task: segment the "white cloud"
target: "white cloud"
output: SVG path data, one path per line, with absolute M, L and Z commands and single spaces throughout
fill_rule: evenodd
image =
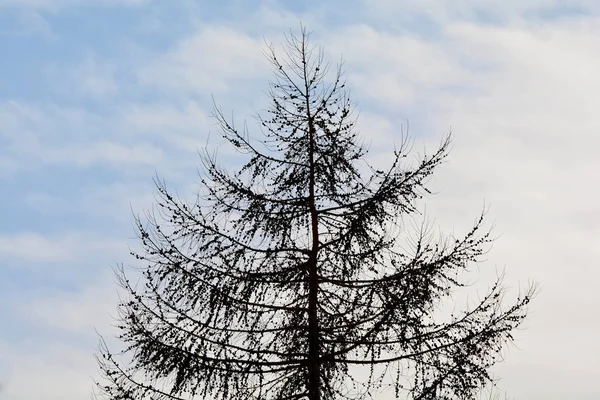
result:
M 69 233 L 51 236 L 42 235 L 34 232 L 25 232 L 0 235 L 0 254 L 5 259 L 12 260 L 16 260 L 23 263 L 28 262 L 34 262 L 51 263 L 67 261 L 80 260 L 93 254 L 105 254 L 108 252 L 119 253 L 126 245 L 121 242 L 108 240 L 81 233 Z
M 500 2 L 481 0 L 461 0 L 450 2 L 439 0 L 426 0 L 415 2 L 408 0 L 361 0 L 368 14 L 382 21 L 404 22 L 418 15 L 425 15 L 438 22 L 444 23 L 459 20 L 490 20 L 507 24 L 528 24 L 532 21 L 544 15 L 550 15 L 571 17 L 574 12 L 578 16 L 597 12 L 600 8 L 598 2 L 591 0 L 565 0 L 561 1 L 535 0 L 508 0 Z
M 42 157 L 47 161 L 57 163 L 73 164 L 84 167 L 94 164 L 109 165 L 146 164 L 152 165 L 160 161 L 163 156 L 162 150 L 153 145 L 143 144 L 128 145 L 116 142 L 100 141 L 100 142 L 68 146 L 64 146 L 46 151 Z M 42 148 L 38 148 L 39 151 L 42 152 Z
M 0 123 L 3 127 L 0 133 L 9 143 L 3 150 L 8 152 L 4 156 L 6 165 L 17 164 L 22 168 L 36 168 L 42 165 L 71 165 L 79 167 L 88 167 L 93 165 L 114 166 L 141 165 L 154 165 L 161 162 L 164 156 L 163 150 L 139 137 L 134 141 L 126 135 L 118 135 L 127 132 L 127 127 L 120 126 L 115 119 L 104 118 L 85 109 L 58 106 L 53 104 L 39 105 L 11 101 L 0 104 Z M 25 160 L 29 161 L 29 165 L 25 165 Z
M 118 287 L 110 269 L 107 269 L 101 278 L 95 280 L 94 284 L 81 289 L 73 293 L 66 293 L 57 292 L 48 297 L 30 300 L 22 307 L 21 314 L 35 322 L 38 326 L 51 327 L 66 333 L 92 339 L 97 339 L 94 333 L 96 327 L 102 335 L 117 333 L 116 328 L 110 328 L 116 321 L 118 298 L 117 293 Z
M 363 24 L 345 27 L 324 37 L 326 51 L 330 58 L 337 57 L 337 53 L 342 53 L 348 73 L 349 85 L 355 93 L 380 109 L 384 107 L 387 111 L 416 104 L 429 106 L 426 102 L 443 88 L 460 88 L 464 91 L 477 89 L 477 82 L 473 81 L 471 72 L 461 64 L 461 59 L 455 54 L 449 54 L 454 50 L 451 39 L 446 39 L 441 42 L 428 42 L 415 36 L 407 35 L 400 35 Z
M 141 69 L 138 76 L 141 84 L 166 90 L 172 90 L 202 94 L 207 97 L 213 92 L 235 92 L 234 87 L 237 80 L 249 80 L 264 75 L 266 63 L 261 53 L 263 42 L 231 29 L 214 25 L 210 25 L 179 42 L 177 46 L 148 66 Z
M 124 239 L 132 236 L 134 231 L 132 212 L 141 214 L 146 210 L 151 209 L 155 202 L 155 188 L 149 175 L 140 182 L 129 180 L 114 181 L 108 184 L 102 184 L 93 182 L 79 187 L 71 192 L 69 198 L 59 195 L 52 195 L 38 191 L 32 191 L 24 196 L 24 202 L 33 210 L 43 216 L 55 218 L 69 218 L 75 216 L 79 218 L 84 218 L 89 222 L 93 221 L 94 227 L 110 226 L 116 235 L 121 235 Z M 123 242 L 123 247 L 128 243 Z
M 190 101 L 177 107 L 165 102 L 142 105 L 133 104 L 123 107 L 121 117 L 122 123 L 134 132 L 160 137 L 162 141 L 168 143 L 176 149 L 196 152 L 197 148 L 202 148 L 205 144 L 210 128 L 214 127 L 215 123 L 207 112 L 207 108 L 195 101 Z
M 78 347 L 59 342 L 52 342 L 40 349 L 39 345 L 34 344 L 35 351 L 11 348 L 9 344 L 1 343 L 2 363 L 7 366 L 6 376 L 0 377 L 3 385 L 2 398 L 14 400 L 28 400 L 32 399 L 55 400 L 73 399 L 82 397 L 89 398 L 92 391 L 92 378 L 96 370 L 95 361 L 90 355 L 93 351 L 93 347 Z

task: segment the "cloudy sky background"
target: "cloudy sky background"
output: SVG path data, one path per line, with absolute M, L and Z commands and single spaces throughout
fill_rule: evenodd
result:
M 326 50 L 327 59 L 335 63 L 343 55 L 354 102 L 358 102 L 360 133 L 371 142 L 371 158 L 382 160 L 408 119 L 415 150 L 433 149 L 451 128 L 455 139 L 448 162 L 439 169 L 429 186 L 438 193 L 427 201 L 427 215 L 448 232 L 465 232 L 485 203 L 497 240 L 480 269 L 485 276 L 505 268 L 507 283 L 516 291 L 534 279 L 542 288 L 504 363 L 495 368 L 500 388 L 516 400 L 600 399 L 600 298 L 598 294 L 600 247 L 600 156 L 600 75 L 600 2 L 589 0 L 422 1 L 382 0 L 308 1 L 0 0 L 0 219 L 0 398 L 8 400 L 75 400 L 89 397 L 97 370 L 92 356 L 99 342 L 93 328 L 109 336 L 117 299 L 111 267 L 131 264 L 127 246 L 136 246 L 130 209 L 141 212 L 153 204 L 152 179 L 156 172 L 183 195 L 191 196 L 196 182 L 197 150 L 207 142 L 215 144 L 218 131 L 211 113 L 211 96 L 240 123 L 264 106 L 270 69 L 262 54 L 265 38 L 276 45 L 284 40 L 283 33 L 303 21 Z M 224 149 L 221 153 L 224 164 L 234 166 L 240 160 Z

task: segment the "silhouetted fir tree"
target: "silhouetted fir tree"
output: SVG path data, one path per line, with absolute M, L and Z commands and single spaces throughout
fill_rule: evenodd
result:
M 216 115 L 226 140 L 250 160 L 236 173 L 228 173 L 207 151 L 202 157 L 204 172 L 196 202 L 189 204 L 173 196 L 162 181 L 157 180 L 159 217 L 149 213 L 147 221 L 136 220 L 144 252 L 131 254 L 144 262 L 142 288 L 130 283 L 121 267 L 118 281 L 130 297 L 120 304 L 120 340 L 125 343 L 126 362 L 110 351 L 103 340 L 98 358 L 105 381 L 97 385 L 108 399 L 231 399 L 316 400 L 368 398 L 391 386 L 397 398 L 426 399 L 470 399 L 492 379 L 488 372 L 524 316 L 533 291 L 529 290 L 506 309 L 501 306 L 501 278 L 475 306 L 441 321 L 433 317 L 436 309 L 455 287 L 465 286 L 458 276 L 483 253 L 490 234 L 481 230 L 483 215 L 467 235 L 434 243 L 420 230 L 410 249 L 401 250 L 397 240 L 404 234 L 402 219 L 418 211 L 414 202 L 427 192 L 424 183 L 448 153 L 449 135 L 434 154 L 422 157 L 414 168 L 404 164 L 408 151 L 404 136 L 388 170 L 377 170 L 363 160 L 367 153 L 353 129 L 355 122 L 340 65 L 330 82 L 322 51 L 309 45 L 307 33 L 303 28 L 300 36 L 289 36 L 282 62 L 271 47 L 267 53 L 276 77 L 270 91 L 271 107 L 259 121 L 264 138 L 256 141 L 228 121 L 217 107 Z

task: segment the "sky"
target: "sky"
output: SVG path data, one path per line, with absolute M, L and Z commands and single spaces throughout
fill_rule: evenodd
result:
M 89 397 L 98 372 L 93 355 L 98 345 L 98 333 L 111 337 L 118 298 L 113 267 L 134 265 L 128 249 L 137 247 L 132 216 L 152 207 L 155 193 L 152 180 L 157 174 L 182 196 L 192 198 L 197 181 L 198 151 L 206 145 L 219 146 L 217 122 L 211 116 L 213 100 L 240 123 L 247 119 L 252 130 L 252 116 L 264 106 L 271 72 L 262 52 L 266 42 L 279 45 L 288 31 L 305 24 L 332 64 L 343 58 L 351 93 L 359 112 L 358 131 L 371 145 L 370 159 L 387 161 L 391 147 L 408 124 L 416 152 L 433 151 L 450 129 L 454 137 L 450 156 L 429 182 L 434 194 L 422 205 L 435 225 L 446 232 L 466 232 L 484 206 L 497 240 L 478 270 L 484 279 L 504 269 L 510 295 L 536 281 L 540 290 L 503 361 L 494 370 L 500 390 L 511 398 L 527 400 L 596 400 L 600 398 L 600 298 L 598 294 L 600 247 L 600 112 L 600 2 L 593 0 L 454 0 L 237 1 L 145 0 L 0 0 L 0 307 L 0 400 L 75 400 Z M 221 145 L 219 152 L 224 165 L 234 168 L 241 160 Z

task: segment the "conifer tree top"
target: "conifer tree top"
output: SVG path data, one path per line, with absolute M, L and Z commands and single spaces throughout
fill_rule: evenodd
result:
M 288 36 L 282 59 L 271 46 L 267 52 L 275 77 L 270 86 L 270 108 L 258 117 L 258 131 L 239 130 L 217 107 L 216 113 L 224 138 L 248 159 L 239 171 L 227 172 L 207 150 L 202 157 L 203 174 L 197 200 L 190 205 L 173 196 L 162 181 L 157 180 L 160 214 L 136 223 L 145 252 L 132 254 L 144 262 L 144 286 L 134 287 L 121 270 L 120 283 L 130 296 L 121 305 L 121 336 L 133 361 L 127 368 L 105 347 L 101 348 L 100 365 L 108 384 L 98 384 L 109 399 L 297 399 L 320 400 L 374 398 L 384 389 L 391 388 L 398 398 L 423 399 L 470 399 L 492 379 L 488 372 L 524 316 L 532 291 L 527 292 L 506 309 L 502 307 L 500 278 L 477 304 L 442 321 L 434 318 L 435 308 L 462 284 L 459 275 L 483 254 L 490 234 L 482 230 L 483 215 L 465 236 L 433 243 L 423 230 L 418 232 L 410 248 L 399 246 L 399 239 L 407 237 L 402 220 L 417 212 L 415 201 L 428 192 L 424 184 L 447 154 L 451 137 L 447 136 L 436 151 L 412 166 L 405 163 L 408 152 L 405 136 L 400 136 L 391 166 L 382 171 L 366 163 L 367 150 L 354 128 L 355 118 L 341 67 L 332 70 L 319 49 L 311 45 L 305 29 L 298 36 Z

